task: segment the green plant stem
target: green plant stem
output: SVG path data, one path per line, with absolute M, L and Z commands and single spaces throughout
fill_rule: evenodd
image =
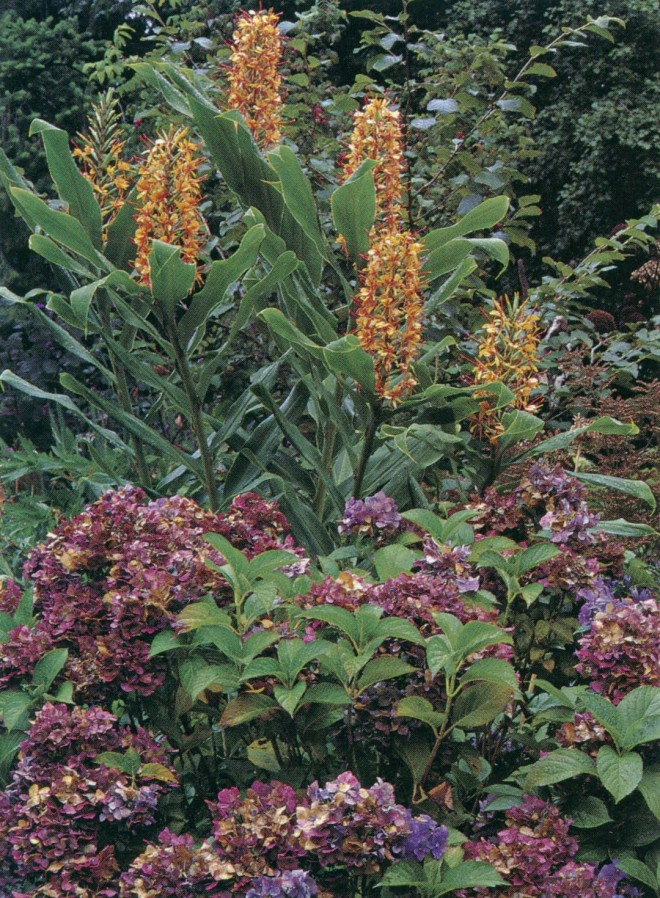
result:
M 382 410 L 380 404 L 376 402 L 372 405 L 372 410 L 371 417 L 367 425 L 365 432 L 362 451 L 359 461 L 355 476 L 353 495 L 354 498 L 360 498 L 365 471 L 373 447 L 373 443 L 376 432 L 381 419 Z
M 168 339 L 173 348 L 177 370 L 181 379 L 189 404 L 189 420 L 197 442 L 203 467 L 205 483 L 210 509 L 217 512 L 218 504 L 218 498 L 213 463 L 202 421 L 202 408 L 194 382 L 188 361 L 180 341 L 174 320 L 169 315 L 165 315 L 165 326 Z
M 503 466 L 503 453 L 497 451 L 493 457 L 489 466 L 488 472 L 479 490 L 479 494 L 483 496 L 486 489 L 492 485 L 495 482 L 501 471 Z
M 102 299 L 99 305 L 102 328 L 102 338 L 108 352 L 111 366 L 115 380 L 117 396 L 124 412 L 132 416 L 134 415 L 128 384 L 125 371 L 112 349 L 108 338 L 111 334 L 111 326 L 109 313 L 106 300 Z M 142 442 L 136 435 L 131 434 L 131 442 L 134 448 L 136 465 L 140 484 L 146 488 L 150 487 L 150 477 Z
M 329 475 L 331 474 L 337 433 L 337 428 L 331 417 L 329 416 L 323 431 L 323 444 L 322 463 L 323 471 Z M 323 520 L 323 506 L 326 494 L 326 487 L 324 481 L 320 477 L 315 493 L 313 503 L 318 512 L 319 516 Z M 341 404 L 342 394 L 343 392 L 341 382 L 337 380 L 335 392 L 335 400 L 338 406 Z
M 453 728 L 449 726 L 449 721 L 453 702 L 456 692 L 456 675 L 446 678 L 446 685 L 447 699 L 444 714 L 444 719 L 428 758 L 418 784 L 421 788 L 429 776 L 438 753 L 443 741 Z

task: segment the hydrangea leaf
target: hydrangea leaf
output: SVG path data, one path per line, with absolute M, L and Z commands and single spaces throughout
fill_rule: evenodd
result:
M 640 783 L 643 773 L 643 761 L 640 755 L 634 752 L 626 752 L 620 755 L 610 745 L 604 745 L 599 749 L 596 761 L 597 770 L 603 785 L 618 803 L 635 789 Z

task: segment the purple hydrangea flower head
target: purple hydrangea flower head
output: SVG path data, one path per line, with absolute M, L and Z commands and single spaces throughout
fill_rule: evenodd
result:
M 448 838 L 448 830 L 446 826 L 438 825 L 429 815 L 422 815 L 415 817 L 410 816 L 410 832 L 395 851 L 403 860 L 416 861 L 421 862 L 429 855 L 437 860 L 441 859 L 446 849 Z
M 9 578 L 4 577 L 0 577 L 0 612 L 2 612 L 13 615 L 16 611 L 22 599 L 22 591 L 16 582 Z
M 526 796 L 521 805 L 507 810 L 505 816 L 505 827 L 490 839 L 483 838 L 475 842 L 469 842 L 464 845 L 464 855 L 467 860 L 487 861 L 510 882 L 511 889 L 502 895 L 512 896 L 520 894 L 534 898 L 540 898 L 543 889 L 555 870 L 572 860 L 578 848 L 576 840 L 569 836 L 570 821 L 562 817 L 555 806 L 534 796 Z M 456 895 L 465 898 L 490 894 L 485 890 L 476 890 L 472 892 L 459 891 Z
M 186 898 L 193 895 L 207 896 L 211 898 L 230 898 L 234 892 L 229 886 L 233 880 L 235 871 L 232 865 L 222 860 L 206 845 L 196 848 L 190 834 L 176 835 L 167 829 L 160 833 L 157 843 L 152 843 L 133 861 L 128 870 L 121 874 L 119 895 L 123 898 L 141 898 L 146 895 L 161 898 Z
M 660 630 L 657 625 L 660 618 L 660 607 L 655 599 L 648 599 L 638 604 L 628 599 L 596 612 L 591 622 L 590 630 L 581 636 L 576 654 L 579 661 L 575 668 L 588 682 L 593 690 L 608 697 L 616 704 L 633 689 L 643 685 L 660 686 Z
M 362 499 L 350 498 L 346 503 L 343 518 L 338 527 L 340 533 L 349 532 L 375 537 L 381 533 L 393 534 L 400 528 L 403 522 L 393 499 L 381 491 L 372 496 Z
M 0 804 L 0 836 L 4 844 L 7 864 L 27 881 L 32 880 L 44 895 L 62 896 L 91 894 L 114 898 L 118 868 L 114 850 L 114 843 L 139 838 L 145 827 L 154 825 L 159 797 L 177 781 L 164 748 L 142 729 L 136 732 L 120 727 L 116 717 L 99 707 L 84 708 L 46 703 L 36 716 L 32 727 L 20 747 L 20 755 Z M 132 777 L 97 760 L 97 756 L 104 751 L 124 753 L 130 749 L 137 753 L 141 765 L 156 764 L 164 778 L 155 779 L 139 770 Z
M 585 587 L 579 590 L 576 595 L 577 600 L 583 603 L 578 616 L 579 623 L 584 627 L 588 627 L 595 613 L 605 610 L 608 605 L 617 605 L 617 600 L 614 593 L 614 582 L 608 578 L 599 577 L 594 579 L 591 587 Z
M 250 558 L 270 549 L 288 549 L 301 560 L 292 575 L 304 564 L 304 552 L 294 545 L 286 520 L 275 504 L 250 493 L 235 498 L 229 510 L 219 515 L 206 511 L 191 499 L 176 496 L 148 502 L 144 491 L 130 487 L 106 494 L 69 521 L 62 522 L 31 554 L 23 572 L 34 585 L 35 610 L 40 616 L 35 630 L 17 633 L 12 650 L 0 660 L 0 686 L 32 670 L 38 656 L 53 647 L 66 646 L 69 656 L 60 676 L 73 684 L 77 700 L 106 705 L 116 698 L 118 689 L 149 695 L 164 681 L 163 659 L 148 656 L 153 635 L 175 624 L 179 611 L 211 591 L 221 600 L 230 600 L 223 578 L 206 563 L 222 563 L 222 556 L 203 539 L 205 533 L 219 533 Z M 0 601 L 11 606 L 16 603 L 14 586 L 0 587 Z
M 245 898 L 315 898 L 318 894 L 318 887 L 308 872 L 300 870 L 289 870 L 272 877 L 261 876 L 254 880 L 249 889 L 245 894 Z
M 478 590 L 480 586 L 480 578 L 476 569 L 468 561 L 471 550 L 469 546 L 451 546 L 447 544 L 441 545 L 428 535 L 423 542 L 423 562 L 418 563 L 415 567 L 439 577 L 444 577 L 448 585 L 454 588 L 461 594 Z
M 363 788 L 352 772 L 345 772 L 322 788 L 316 781 L 307 789 L 308 805 L 298 807 L 296 814 L 296 835 L 305 851 L 312 852 L 322 868 L 337 865 L 365 874 L 380 873 L 384 861 L 393 860 L 396 851 L 411 831 L 411 816 L 408 810 L 395 802 L 393 786 L 379 779 L 370 789 Z
M 246 883 L 261 875 L 269 877 L 285 870 L 298 868 L 298 859 L 305 853 L 295 834 L 295 816 L 298 800 L 291 786 L 275 781 L 265 784 L 257 781 L 243 795 L 234 787 L 222 790 L 218 795 L 217 803 L 209 805 L 213 816 L 213 849 L 221 859 L 231 864 L 239 880 Z

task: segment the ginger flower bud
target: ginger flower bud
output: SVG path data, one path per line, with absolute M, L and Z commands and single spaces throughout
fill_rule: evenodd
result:
M 354 129 L 350 139 L 349 150 L 344 166 L 344 180 L 348 179 L 365 160 L 373 160 L 377 163 L 374 172 L 374 178 L 376 193 L 376 221 L 384 222 L 388 227 L 397 227 L 399 222 L 401 197 L 403 187 L 404 157 L 404 147 L 400 113 L 392 108 L 389 100 L 385 97 L 370 99 L 362 110 L 357 112 L 354 117 Z
M 257 145 L 265 150 L 281 141 L 281 114 L 282 100 L 279 93 L 281 82 L 279 71 L 282 53 L 282 39 L 277 26 L 279 15 L 270 9 L 268 12 L 245 12 L 240 17 L 235 28 L 228 78 L 229 84 L 228 107 L 241 113 Z
M 516 394 L 511 407 L 531 413 L 538 411 L 542 400 L 531 398 L 532 392 L 540 383 L 537 353 L 541 330 L 541 318 L 535 311 L 528 309 L 526 301 L 520 301 L 517 293 L 512 301 L 506 296 L 495 299 L 492 309 L 487 312 L 480 339 L 473 374 L 474 384 L 503 383 Z M 471 429 L 476 436 L 495 442 L 503 431 L 499 412 L 491 407 L 491 400 L 486 397 L 481 403 L 481 410 L 474 417 Z
M 139 179 L 136 186 L 140 207 L 135 217 L 137 225 L 134 241 L 137 247 L 135 266 L 140 282 L 150 287 L 149 255 L 156 239 L 181 248 L 181 257 L 184 262 L 197 264 L 200 251 L 208 239 L 207 225 L 199 209 L 202 196 L 198 171 L 201 159 L 197 145 L 189 139 L 187 128 L 172 129 L 160 135 L 151 146 L 143 163 L 139 169 Z M 197 280 L 202 279 L 198 270 Z
M 408 231 L 386 230 L 375 235 L 368 253 L 366 265 L 361 274 L 361 287 L 355 298 L 355 331 L 361 347 L 373 357 L 375 369 L 375 388 L 378 395 L 395 403 L 414 388 L 417 382 L 410 369 L 421 348 L 423 307 L 420 252 L 422 247 Z
M 72 151 L 73 157 L 78 160 L 83 175 L 91 184 L 101 211 L 103 230 L 103 243 L 107 238 L 107 231 L 124 202 L 132 184 L 132 165 L 124 158 L 125 140 L 122 133 L 117 101 L 110 89 L 93 107 L 87 121 L 87 132 L 77 134 L 78 139 Z

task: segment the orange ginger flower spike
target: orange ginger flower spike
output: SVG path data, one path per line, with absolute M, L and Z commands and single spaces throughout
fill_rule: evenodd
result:
M 235 30 L 228 77 L 229 83 L 228 108 L 239 110 L 260 149 L 267 149 L 281 141 L 281 114 L 282 100 L 279 93 L 281 82 L 279 69 L 282 53 L 282 39 L 277 26 L 279 15 L 270 9 L 268 12 L 245 12 L 238 20 Z
M 384 97 L 370 99 L 362 110 L 357 112 L 354 117 L 354 129 L 350 140 L 348 156 L 344 165 L 344 180 L 351 176 L 365 160 L 375 160 L 374 178 L 376 191 L 376 220 L 390 228 L 399 226 L 401 198 L 403 187 L 404 159 L 404 146 L 400 114 L 392 108 L 388 99 Z
M 407 230 L 386 230 L 375 235 L 368 253 L 366 266 L 361 274 L 362 285 L 355 298 L 356 334 L 361 347 L 373 357 L 375 370 L 375 388 L 378 395 L 395 403 L 414 388 L 417 382 L 410 369 L 421 349 L 423 304 L 420 254 L 422 247 Z
M 502 382 L 516 394 L 511 407 L 533 413 L 539 410 L 542 401 L 531 398 L 531 393 L 539 384 L 539 369 L 537 353 L 541 330 L 541 318 L 536 312 L 528 309 L 526 301 L 520 302 L 516 293 L 512 302 L 505 296 L 494 301 L 492 309 L 487 312 L 474 366 L 474 384 L 485 384 Z M 475 435 L 494 443 L 503 431 L 499 412 L 491 408 L 490 400 L 486 397 L 481 404 L 481 411 L 475 415 L 471 429 Z
M 132 166 L 123 157 L 126 142 L 122 133 L 116 98 L 110 89 L 93 107 L 88 119 L 87 134 L 78 133 L 78 141 L 73 150 L 74 158 L 79 159 L 83 176 L 91 183 L 101 210 L 103 229 L 103 243 L 107 238 L 107 231 L 118 211 L 123 204 L 132 185 Z
M 199 209 L 202 197 L 200 185 L 201 178 L 197 174 L 201 159 L 197 145 L 189 139 L 187 129 L 172 129 L 160 135 L 150 148 L 145 160 L 139 169 L 137 196 L 141 205 L 135 217 L 137 225 L 134 241 L 137 247 L 135 266 L 140 282 L 150 287 L 149 254 L 155 239 L 180 247 L 183 261 L 197 264 L 199 254 L 208 239 L 207 225 Z M 197 270 L 197 281 L 202 278 Z

